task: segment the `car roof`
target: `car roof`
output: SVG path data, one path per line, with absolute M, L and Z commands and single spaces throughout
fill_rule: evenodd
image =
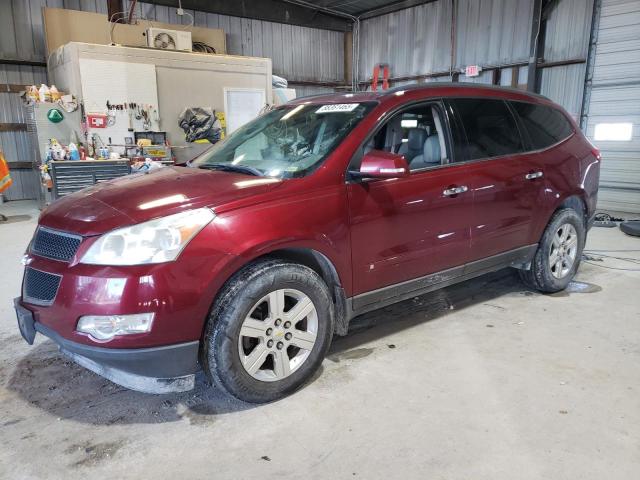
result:
M 412 85 L 403 86 L 374 92 L 334 93 L 323 94 L 300 97 L 288 103 L 290 104 L 309 103 L 346 103 L 374 101 L 384 103 L 388 100 L 397 99 L 399 94 L 408 94 L 412 97 L 448 97 L 463 96 L 468 97 L 505 98 L 514 100 L 529 101 L 533 103 L 546 103 L 551 102 L 548 98 L 538 94 L 517 89 L 490 85 L 482 85 L 471 83 L 456 82 L 456 83 L 433 82 L 428 84 Z

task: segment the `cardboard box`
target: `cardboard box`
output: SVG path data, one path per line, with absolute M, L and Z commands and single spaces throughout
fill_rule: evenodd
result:
M 147 42 L 144 33 L 149 27 L 162 28 L 177 30 L 189 30 L 192 34 L 192 41 L 197 41 L 205 43 L 213 47 L 218 54 L 226 54 L 226 42 L 224 30 L 198 27 L 190 27 L 145 20 L 136 25 L 132 25 L 116 23 L 112 24 L 108 21 L 107 15 L 103 14 L 56 8 L 45 8 L 43 10 L 47 55 L 69 42 L 79 42 L 106 45 L 110 43 L 110 31 L 113 26 L 112 38 L 115 43 L 125 46 L 147 47 Z

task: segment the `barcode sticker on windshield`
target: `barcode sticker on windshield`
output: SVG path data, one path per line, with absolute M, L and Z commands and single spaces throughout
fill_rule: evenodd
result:
M 335 104 L 325 105 L 316 110 L 316 114 L 326 113 L 343 112 L 350 112 L 357 108 L 360 105 L 357 103 L 350 103 L 348 104 Z

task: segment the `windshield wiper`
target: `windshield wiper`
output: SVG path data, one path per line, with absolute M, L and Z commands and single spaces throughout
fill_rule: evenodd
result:
M 241 173 L 256 176 L 261 176 L 263 175 L 261 171 L 255 168 L 243 165 L 239 165 L 218 163 L 212 164 L 206 164 L 198 165 L 198 168 L 210 170 L 217 170 L 231 172 Z

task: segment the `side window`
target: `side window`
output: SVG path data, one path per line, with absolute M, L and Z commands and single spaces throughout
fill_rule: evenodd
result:
M 407 161 L 411 170 L 417 170 L 441 165 L 448 161 L 447 146 L 443 117 L 437 106 L 433 105 L 423 105 L 418 107 L 413 107 L 396 114 L 375 134 L 365 146 L 365 153 L 372 149 L 382 150 L 403 155 Z
M 535 150 L 546 148 L 560 141 L 565 139 L 573 133 L 573 129 L 570 123 L 561 112 L 551 107 L 532 104 L 524 102 L 511 102 L 511 104 L 519 116 L 526 131 L 530 139 L 532 146 Z
M 452 101 L 466 133 L 468 145 L 468 160 L 480 159 L 520 153 L 524 151 L 522 140 L 515 119 L 504 101 L 491 99 L 471 99 L 461 98 Z

